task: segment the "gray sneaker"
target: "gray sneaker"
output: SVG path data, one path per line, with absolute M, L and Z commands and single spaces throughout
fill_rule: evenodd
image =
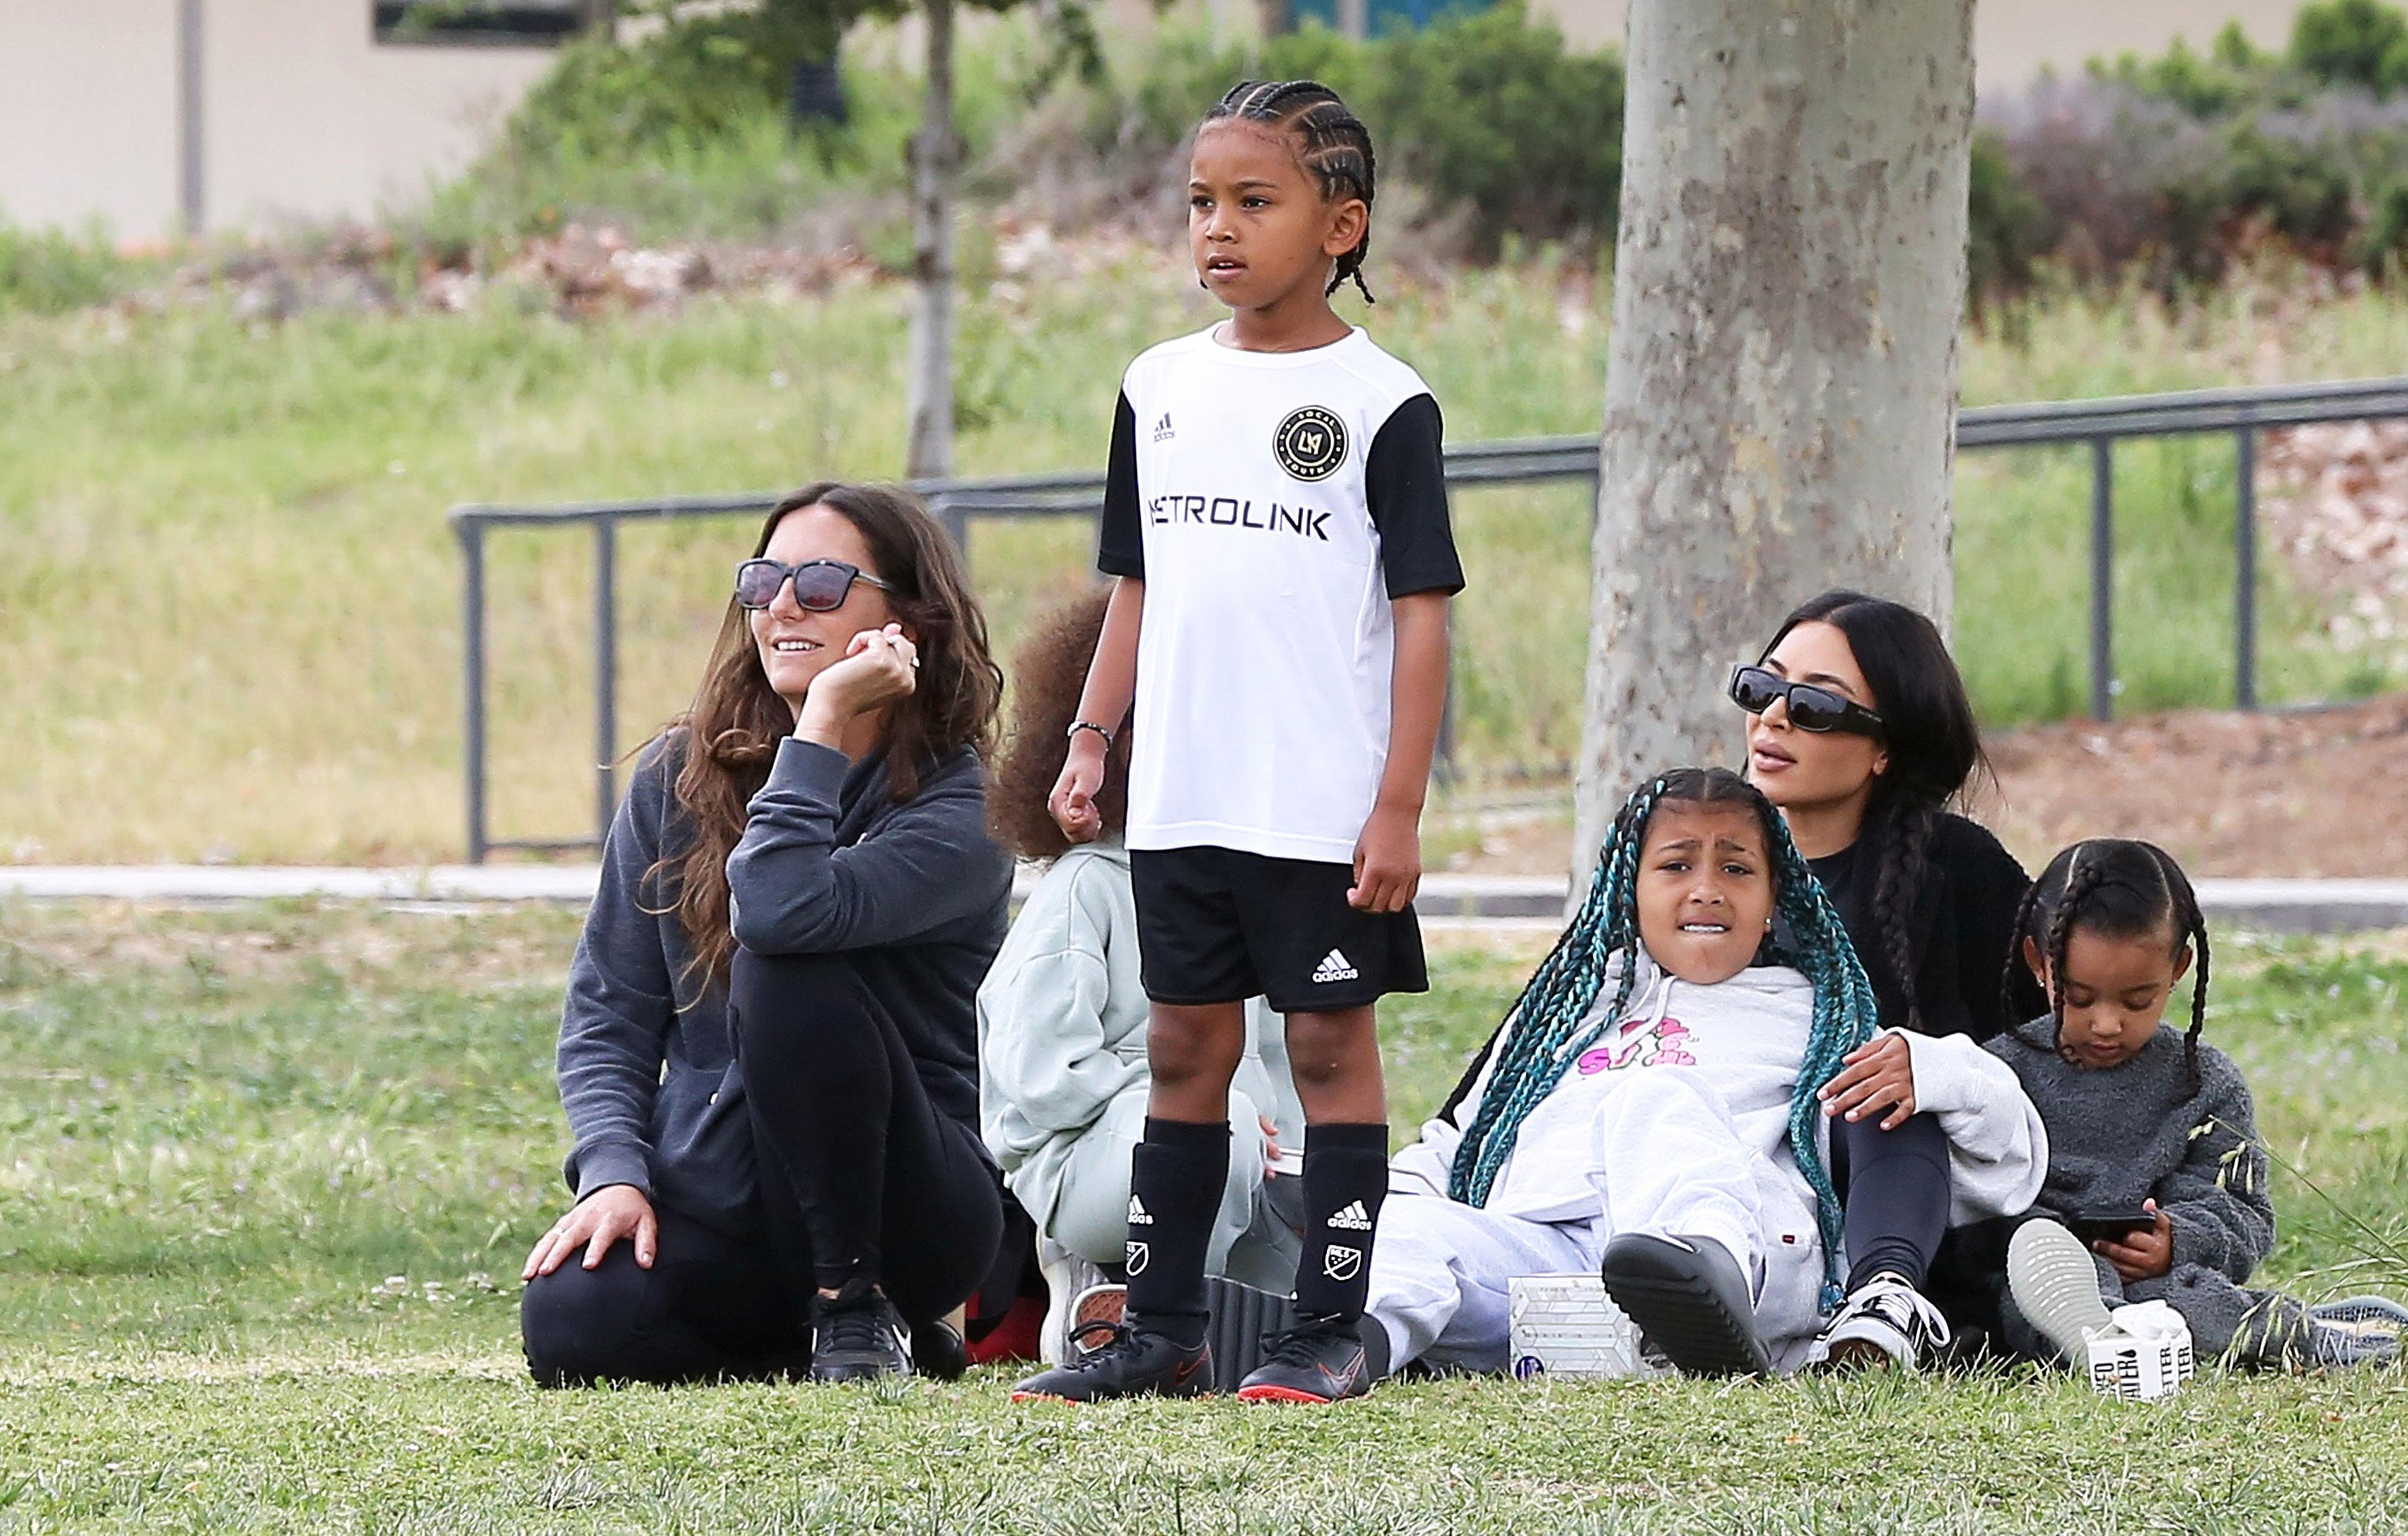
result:
M 2097 1268 L 2090 1251 L 2064 1227 L 2047 1219 L 2034 1219 L 2018 1227 L 2010 1241 L 2007 1262 L 2009 1292 L 2016 1310 L 2070 1361 L 2079 1368 L 2086 1362 L 2087 1335 L 2109 1327 L 2111 1313 L 2100 1294 Z
M 2372 1318 L 2347 1322 L 2312 1318 L 2309 1324 L 2310 1357 L 2315 1365 L 2330 1370 L 2395 1363 L 2400 1357 L 2401 1329 L 2386 1318 Z
M 2371 1324 L 2386 1325 L 2396 1330 L 2408 1330 L 2408 1306 L 2388 1297 L 2368 1294 L 2318 1304 L 2307 1310 L 2312 1322 L 2330 1322 L 2349 1325 Z

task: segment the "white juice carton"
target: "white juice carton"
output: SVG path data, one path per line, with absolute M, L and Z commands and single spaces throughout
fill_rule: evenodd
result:
M 1509 1281 L 1510 1307 L 1509 1364 L 1513 1376 L 1526 1380 L 1542 1376 L 1570 1379 L 1627 1379 L 1661 1375 L 1670 1368 L 1642 1358 L 1639 1329 L 1607 1295 L 1600 1278 L 1594 1274 L 1555 1274 L 1517 1277 Z
M 2091 1385 L 2100 1393 L 2128 1400 L 2154 1400 L 2171 1397 L 2194 1376 L 2194 1345 L 2186 1320 L 2164 1301 L 2150 1301 L 2114 1309 L 2107 1328 L 2086 1336 L 2087 1361 Z

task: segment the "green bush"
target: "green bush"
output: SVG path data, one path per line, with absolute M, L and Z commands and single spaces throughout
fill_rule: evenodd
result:
M 1970 295 L 1977 308 L 1991 297 L 2021 292 L 2032 283 L 2038 260 L 2045 253 L 2053 233 L 2048 208 L 2037 194 L 2018 179 L 1999 135 L 1977 130 L 1971 152 L 1968 221 L 1968 281 Z
M 121 290 L 129 264 L 116 254 L 97 229 L 80 240 L 57 231 L 22 231 L 0 223 L 0 314 L 13 309 L 52 314 L 106 301 Z
M 2289 60 L 2295 67 L 2328 86 L 2356 86 L 2385 96 L 2408 85 L 2408 13 L 2381 0 L 2321 0 L 2303 6 L 2295 18 Z

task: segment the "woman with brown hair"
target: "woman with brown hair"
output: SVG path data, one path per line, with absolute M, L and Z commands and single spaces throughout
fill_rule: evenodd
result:
M 1003 1222 L 997 1172 L 979 1141 L 974 994 L 1006 931 L 1010 861 L 984 832 L 982 758 L 1002 687 L 957 555 L 935 519 L 899 491 L 820 482 L 781 501 L 744 563 L 695 705 L 643 752 L 606 842 L 600 885 L 573 964 L 559 1047 L 561 1096 L 576 1142 L 564 1170 L 577 1203 L 538 1241 L 523 1269 L 523 1334 L 531 1371 L 544 1385 L 804 1374 L 833 1382 L 959 1366 L 960 1343 L 937 1321 L 972 1294 L 994 1264 Z

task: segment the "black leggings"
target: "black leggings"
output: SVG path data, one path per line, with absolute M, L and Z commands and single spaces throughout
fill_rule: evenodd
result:
M 1948 1143 L 1935 1114 L 1915 1114 L 1894 1130 L 1882 1131 L 1876 1119 L 1838 1122 L 1834 1127 L 1835 1157 L 1844 1181 L 1844 1239 L 1851 1264 L 1847 1286 L 1852 1292 L 1883 1271 L 1897 1273 L 1919 1290 L 1926 1289 L 1930 1269 L 1947 1228 L 1951 1199 Z
M 879 1283 L 909 1324 L 937 1319 L 967 1300 L 994 1268 L 1003 1227 L 1001 1186 L 972 1129 L 936 1110 L 889 1012 L 841 955 L 762 957 L 739 950 L 731 969 L 729 1015 L 751 1120 L 765 1243 L 745 1243 L 664 1207 L 654 1268 L 643 1270 L 622 1242 L 590 1272 L 576 1258 L 526 1287 L 521 1313 L 529 1368 L 547 1385 L 607 1379 L 661 1382 L 776 1375 L 808 1361 L 810 1301 L 858 1276 Z

